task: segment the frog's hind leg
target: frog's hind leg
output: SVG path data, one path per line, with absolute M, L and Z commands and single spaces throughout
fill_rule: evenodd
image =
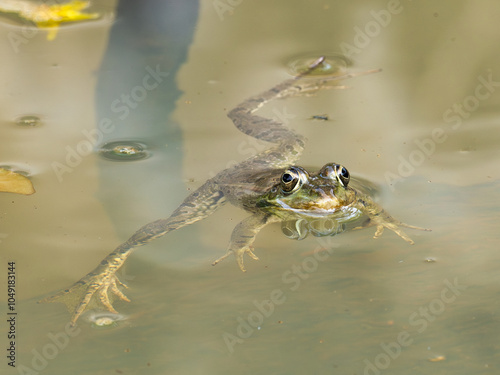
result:
M 242 102 L 229 112 L 228 116 L 239 130 L 252 137 L 273 143 L 282 143 L 286 141 L 303 142 L 303 138 L 292 131 L 279 121 L 254 115 L 252 114 L 267 103 L 275 99 L 281 99 L 314 92 L 325 88 L 340 87 L 332 84 L 342 80 L 379 71 L 380 70 L 373 70 L 356 73 L 349 73 L 337 76 L 332 76 L 306 79 L 302 79 L 322 65 L 326 58 L 320 57 L 309 66 L 309 68 L 299 75 L 283 82 L 260 94 L 253 96 Z
M 285 124 L 278 119 L 267 118 L 255 115 L 254 112 L 270 101 L 297 95 L 301 93 L 305 86 L 297 81 L 319 67 L 323 62 L 325 58 L 321 57 L 314 62 L 305 72 L 294 78 L 285 81 L 260 94 L 251 97 L 239 104 L 228 113 L 228 116 L 233 122 L 236 127 L 245 134 L 257 139 L 276 144 L 278 145 L 237 165 L 240 170 L 247 166 L 252 168 L 259 167 L 264 169 L 269 168 L 279 168 L 288 166 L 294 163 L 300 156 L 305 145 L 305 138 L 287 127 Z M 322 82 L 312 85 L 317 88 L 322 86 Z M 355 76 L 351 74 L 345 77 Z
M 252 252 L 252 246 L 259 231 L 268 224 L 273 221 L 273 217 L 265 214 L 257 213 L 240 222 L 234 229 L 231 238 L 226 254 L 214 261 L 211 265 L 215 265 L 232 254 L 234 254 L 237 262 L 240 268 L 243 272 L 247 272 L 244 266 L 244 255 L 248 254 L 252 259 L 256 260 L 260 259 Z
M 101 262 L 94 270 L 75 283 L 69 288 L 38 302 L 61 302 L 65 304 L 72 314 L 70 322 L 73 326 L 84 311 L 92 308 L 105 309 L 111 312 L 116 312 L 112 305 L 113 301 L 117 298 L 126 301 L 130 301 L 118 288 L 126 286 L 118 280 L 116 273 L 122 266 L 128 257 L 136 248 L 164 235 L 172 231 L 193 223 L 208 216 L 224 204 L 226 198 L 216 182 L 208 180 L 204 185 L 187 197 L 183 203 L 168 218 L 155 221 L 140 228 L 136 233 L 107 256 Z
M 353 72 L 339 75 L 335 75 L 324 77 L 307 77 L 300 81 L 296 82 L 296 84 L 282 91 L 279 97 L 280 99 L 297 96 L 312 96 L 318 92 L 318 91 L 332 89 L 345 89 L 349 86 L 340 85 L 339 82 L 348 79 L 364 75 L 380 72 L 382 69 L 375 69 L 361 72 Z M 302 75 L 296 78 L 301 78 L 305 76 Z

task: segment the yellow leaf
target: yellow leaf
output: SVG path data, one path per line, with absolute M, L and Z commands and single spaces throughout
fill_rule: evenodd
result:
M 9 192 L 13 193 L 29 195 L 35 192 L 34 188 L 30 180 L 26 177 L 20 174 L 1 168 L 0 169 L 0 192 Z
M 56 4 L 50 5 L 42 4 L 38 5 L 28 1 L 0 1 L 0 12 L 11 13 L 16 13 L 23 18 L 32 21 L 40 28 L 48 28 L 49 32 L 47 38 L 49 40 L 53 40 L 57 33 L 60 24 L 64 22 L 73 22 L 91 19 L 95 19 L 99 17 L 99 13 L 82 13 L 81 11 L 90 6 L 90 1 L 82 1 L 76 0 L 63 4 Z

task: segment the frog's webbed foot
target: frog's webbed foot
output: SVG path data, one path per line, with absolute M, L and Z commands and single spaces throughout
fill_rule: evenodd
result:
M 271 216 L 260 213 L 256 213 L 242 221 L 234 228 L 228 249 L 225 255 L 224 255 L 211 264 L 215 265 L 229 256 L 229 255 L 234 254 L 239 267 L 243 272 L 247 272 L 244 266 L 244 255 L 247 254 L 254 260 L 260 260 L 252 251 L 252 245 L 258 232 L 271 221 Z
M 244 247 L 242 248 L 234 248 L 236 249 L 229 248 L 225 255 L 224 255 L 213 262 L 212 265 L 214 266 L 232 254 L 234 254 L 236 258 L 236 260 L 241 271 L 246 272 L 246 270 L 244 266 L 244 253 L 248 254 L 251 258 L 255 260 L 259 260 L 259 259 L 253 252 L 251 247 Z
M 90 273 L 74 284 L 68 289 L 62 291 L 54 295 L 39 301 L 39 303 L 56 302 L 64 303 L 72 314 L 70 322 L 73 326 L 83 312 L 94 308 L 101 309 L 103 308 L 113 313 L 118 313 L 112 306 L 112 302 L 117 298 L 124 301 L 131 302 L 118 287 L 128 288 L 120 281 L 115 274 L 106 271 L 101 273 Z
M 377 238 L 381 236 L 385 228 L 392 230 L 396 234 L 407 242 L 413 245 L 414 241 L 400 228 L 405 227 L 413 229 L 421 230 L 426 231 L 432 231 L 429 229 L 423 228 L 406 224 L 401 222 L 397 223 L 385 222 L 387 223 L 377 224 L 375 233 L 373 238 Z
M 375 239 L 379 238 L 383 233 L 385 228 L 386 228 L 392 231 L 407 242 L 413 245 L 414 241 L 400 228 L 403 227 L 419 230 L 427 231 L 431 231 L 431 229 L 424 228 L 403 223 L 396 220 L 391 217 L 387 217 L 386 219 L 382 218 L 376 219 L 371 219 L 366 222 L 362 227 L 357 227 L 353 229 L 359 229 L 371 226 L 376 226 L 376 231 L 373 237 Z
M 296 83 L 287 87 L 282 88 L 278 96 L 281 99 L 300 95 L 311 96 L 317 93 L 318 91 L 328 89 L 342 89 L 347 88 L 347 86 L 339 85 L 338 82 L 347 79 L 368 74 L 379 72 L 382 69 L 377 69 L 359 72 L 354 72 L 320 77 L 308 76 L 317 69 L 320 68 L 325 61 L 325 57 L 320 57 L 311 64 L 308 69 L 295 78 Z

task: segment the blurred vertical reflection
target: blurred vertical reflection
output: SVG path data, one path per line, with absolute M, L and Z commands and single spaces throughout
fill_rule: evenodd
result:
M 180 202 L 167 199 L 168 195 L 181 194 L 181 165 L 182 153 L 180 128 L 170 117 L 181 92 L 176 85 L 176 75 L 179 68 L 185 61 L 198 15 L 198 0 L 121 0 L 118 5 L 115 23 L 112 28 L 107 49 L 98 73 L 96 100 L 99 147 L 106 143 L 123 140 L 141 142 L 150 150 L 151 157 L 142 161 L 116 162 L 99 159 L 100 183 L 98 195 L 114 223 L 144 215 L 149 219 L 166 216 Z M 125 237 L 131 234 L 129 229 L 117 227 L 118 235 Z

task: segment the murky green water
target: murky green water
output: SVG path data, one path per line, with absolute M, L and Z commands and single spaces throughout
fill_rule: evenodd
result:
M 498 219 L 500 168 L 498 15 L 500 6 L 496 1 L 355 1 L 240 1 L 218 0 L 167 7 L 167 2 L 147 5 L 158 18 L 145 18 L 146 11 L 125 11 L 109 1 L 92 10 L 117 14 L 122 23 L 112 24 L 111 18 L 62 28 L 54 41 L 48 43 L 44 30 L 32 36 L 11 20 L 1 18 L 1 73 L 0 165 L 30 172 L 37 193 L 29 197 L 0 193 L 1 274 L 6 276 L 8 260 L 17 262 L 17 369 L 10 368 L 4 355 L 1 365 L 2 373 L 93 374 L 303 374 L 497 374 L 500 366 Z M 383 206 L 402 222 L 432 228 L 433 232 L 408 232 L 416 242 L 412 247 L 389 231 L 374 241 L 372 229 L 345 233 L 331 239 L 294 241 L 284 238 L 279 225 L 266 227 L 255 243 L 260 262 L 247 260 L 247 274 L 241 273 L 232 259 L 212 268 L 211 262 L 224 253 L 233 227 L 247 214 L 229 206 L 202 222 L 151 243 L 133 254 L 120 274 L 132 302 L 114 304 L 126 318 L 110 329 L 97 329 L 83 318 L 74 331 L 64 327 L 70 316 L 61 304 L 36 305 L 38 299 L 68 286 L 95 267 L 103 257 L 144 223 L 169 215 L 188 193 L 225 167 L 264 148 L 235 130 L 225 113 L 242 100 L 289 77 L 289 63 L 301 56 L 338 53 L 348 54 L 357 70 L 380 68 L 384 71 L 345 82 L 350 88 L 272 103 L 260 113 L 281 119 L 310 140 L 300 164 L 319 167 L 330 161 L 343 163 L 353 173 L 380 184 Z M 147 146 L 148 158 L 126 163 L 106 160 L 84 148 L 89 144 L 131 140 Z M 5 287 L 2 293 L 2 347 L 9 347 Z M 42 120 L 38 126 L 16 126 L 16 118 L 34 115 Z M 327 114 L 329 121 L 310 120 L 311 116 Z M 13 45 L 13 33 L 26 40 Z M 137 21 L 137 30 L 122 26 Z

